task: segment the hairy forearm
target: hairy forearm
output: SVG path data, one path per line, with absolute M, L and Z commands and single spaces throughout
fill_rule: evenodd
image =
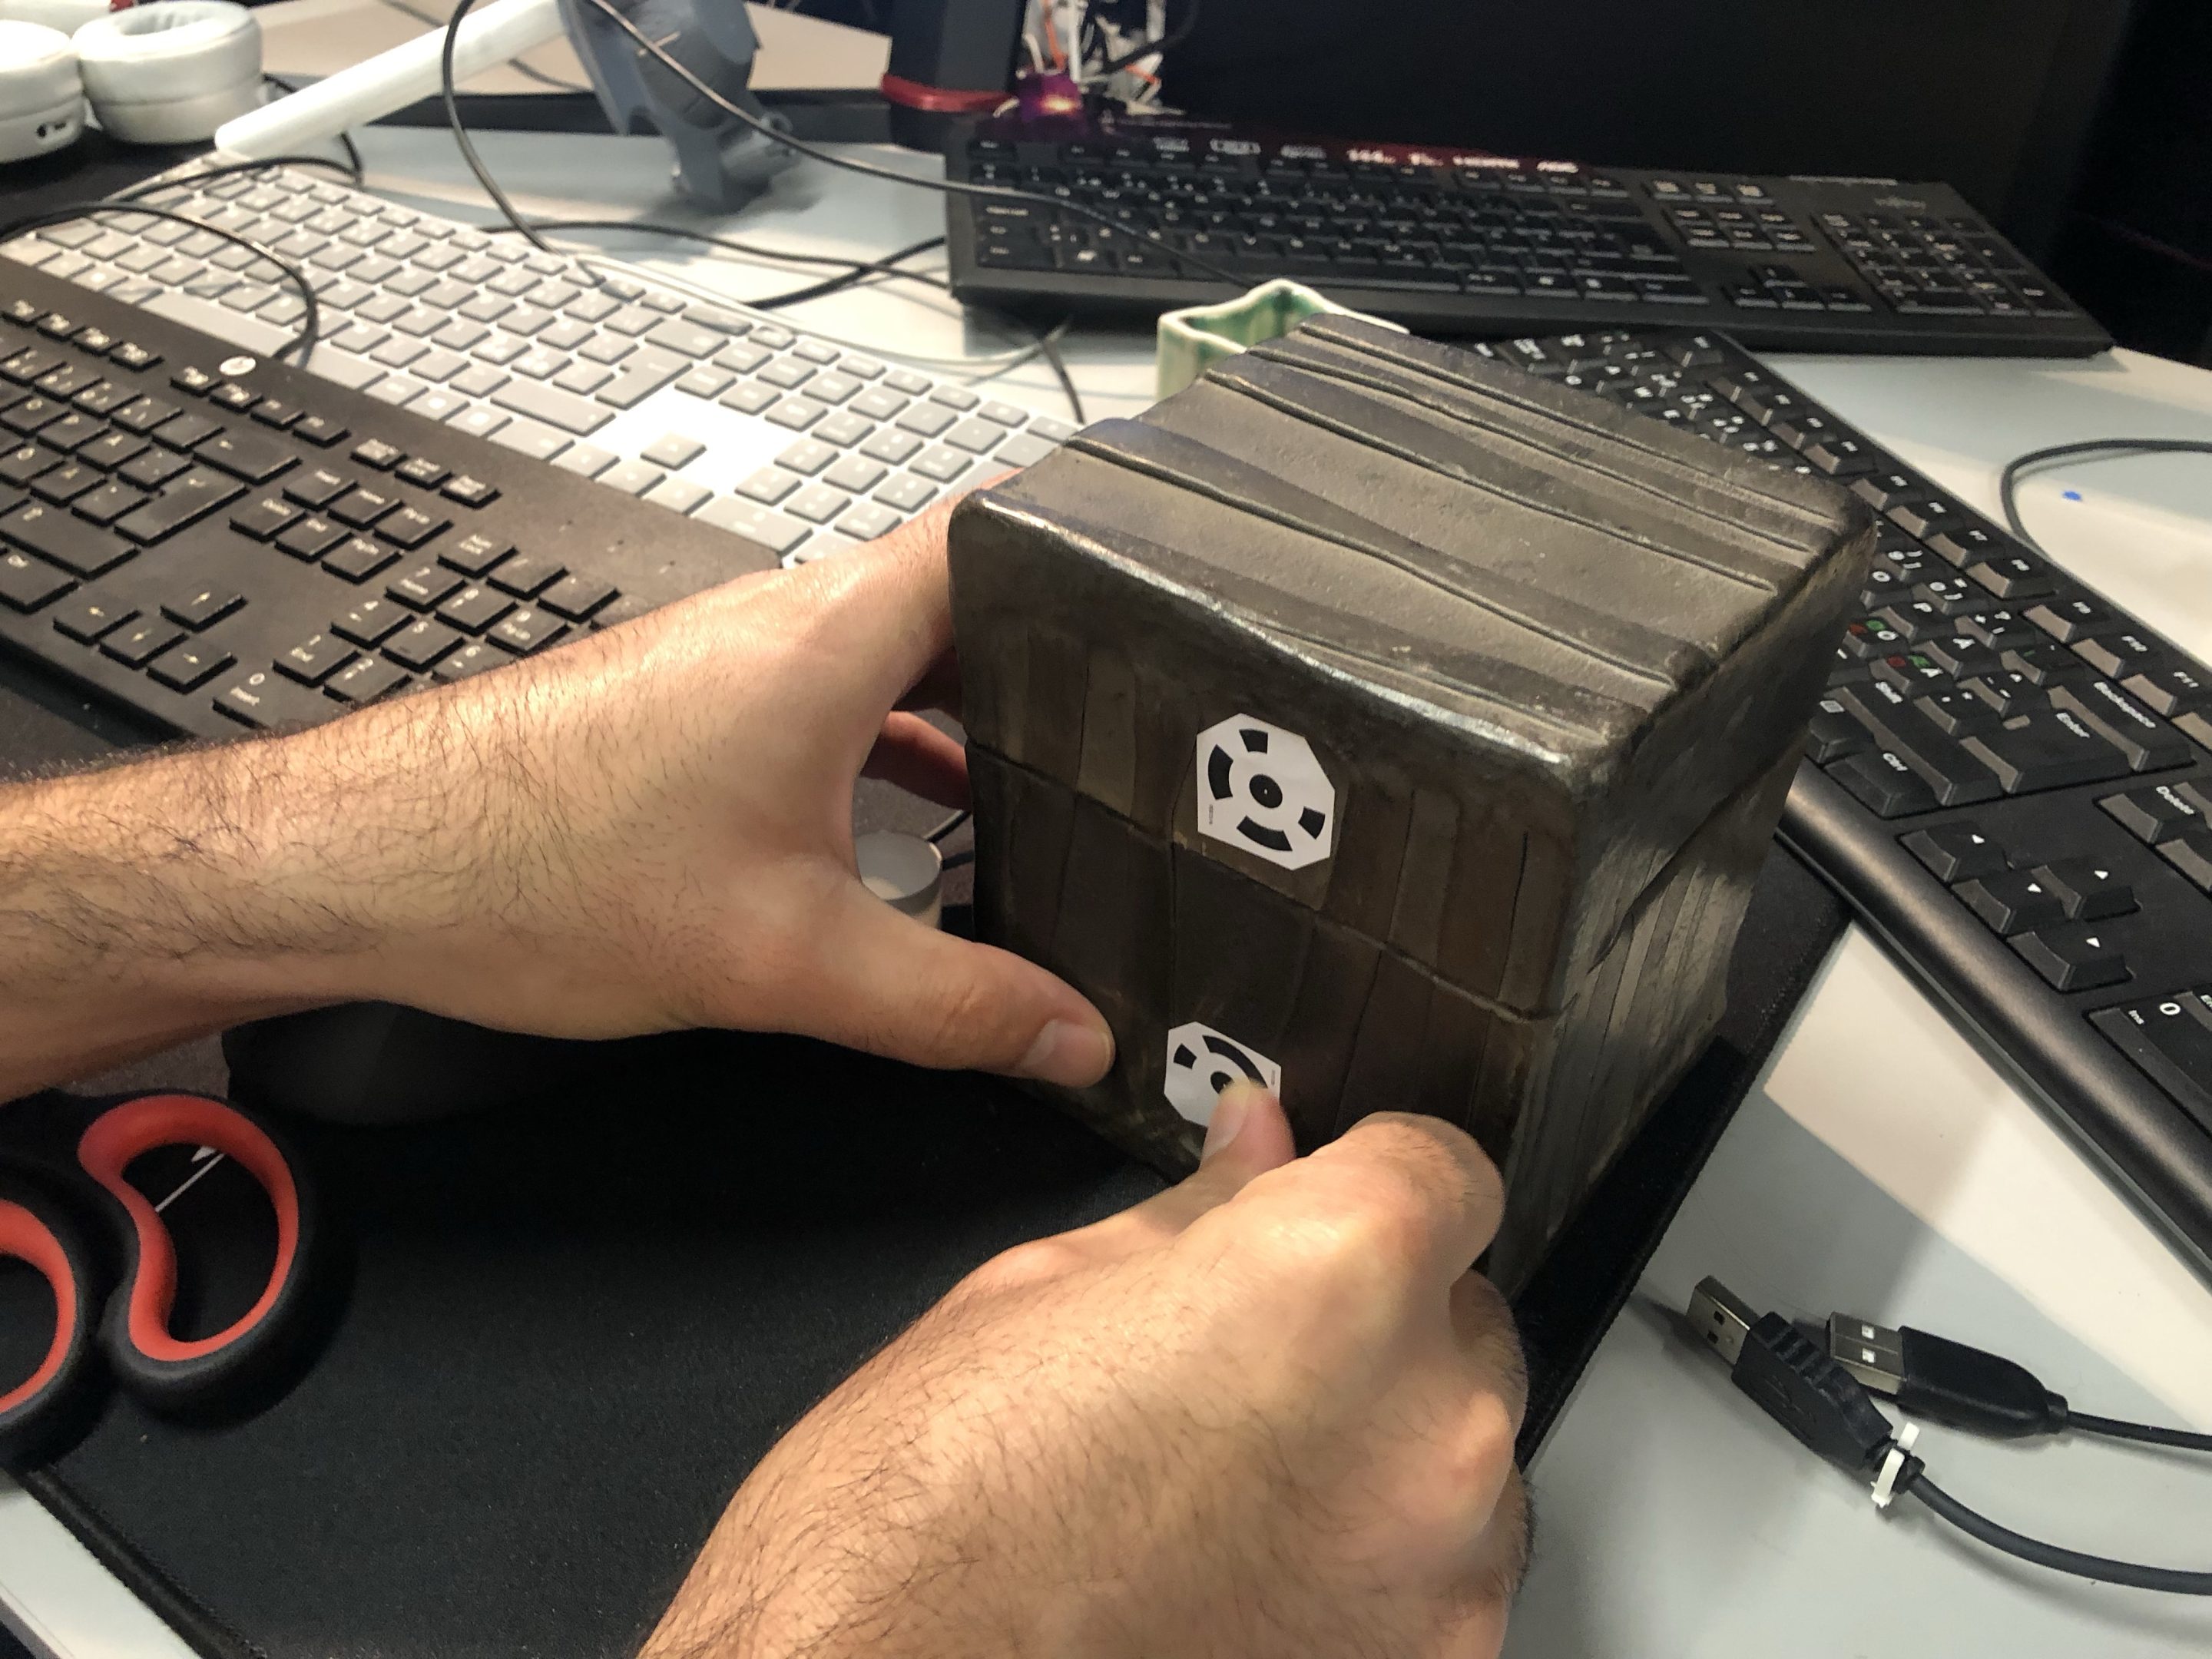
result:
M 456 829 L 482 805 L 482 792 L 438 748 L 470 740 L 447 723 L 398 704 L 295 737 L 182 751 L 121 767 L 0 789 L 0 1099 L 244 1019 L 383 992 L 391 975 L 396 930 L 437 910 L 429 890 L 459 875 L 440 851 L 460 844 Z

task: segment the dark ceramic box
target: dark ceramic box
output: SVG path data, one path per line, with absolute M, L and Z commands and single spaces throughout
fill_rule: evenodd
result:
M 1468 1127 L 1505 1172 L 1508 1212 L 1489 1267 L 1513 1289 L 1647 1109 L 1698 1053 L 1719 1018 L 1726 962 L 1839 635 L 1871 556 L 1870 522 L 1848 495 L 1475 356 L 1352 319 L 1324 319 L 1229 362 L 1137 420 L 1102 422 L 1031 469 L 962 503 L 951 529 L 953 599 L 976 803 L 978 932 L 1057 971 L 1100 1006 L 1120 1044 L 1113 1074 L 1066 1103 L 1103 1133 L 1171 1172 L 1189 1167 L 1217 1087 L 1240 1073 L 1278 1086 L 1304 1148 L 1378 1109 L 1423 1109 Z

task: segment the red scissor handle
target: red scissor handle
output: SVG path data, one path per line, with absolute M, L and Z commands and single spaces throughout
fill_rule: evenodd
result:
M 100 1112 L 84 1131 L 76 1147 L 78 1164 L 109 1196 L 127 1219 L 123 1280 L 109 1305 L 101 1335 L 111 1364 L 126 1387 L 154 1405 L 190 1406 L 209 1402 L 260 1376 L 286 1349 L 307 1310 L 305 1272 L 317 1225 L 311 1194 L 267 1130 L 230 1105 L 202 1097 L 167 1093 L 130 1099 Z M 151 1203 L 123 1177 L 127 1165 L 147 1152 L 168 1146 L 209 1146 L 226 1154 L 256 1178 L 272 1205 L 278 1232 L 276 1255 L 267 1283 L 254 1304 L 228 1328 L 204 1339 L 180 1340 L 167 1328 L 177 1286 L 177 1258 L 173 1237 Z
M 91 1391 L 90 1367 L 101 1290 L 97 1261 L 61 1206 L 30 1182 L 10 1179 L 0 1189 L 0 1256 L 24 1261 L 47 1281 L 56 1307 L 55 1326 L 46 1353 L 28 1377 L 0 1393 L 0 1467 L 21 1468 L 33 1461 L 64 1436 Z

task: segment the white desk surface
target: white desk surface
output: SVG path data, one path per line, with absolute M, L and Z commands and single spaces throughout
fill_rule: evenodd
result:
M 2212 1606 L 2079 1583 L 2002 1561 L 1954 1537 L 1910 1504 L 1889 1517 L 1756 1413 L 1670 1322 L 1698 1277 L 1717 1273 L 1754 1304 L 1818 1316 L 1835 1307 L 1982 1342 L 2021 1359 L 2084 1409 L 2212 1427 L 2212 1294 L 1856 928 L 1841 941 L 1534 1464 L 1537 1557 L 1507 1644 L 1511 1659 L 1808 1655 L 2196 1654 L 2212 1649 Z M 2087 362 L 1778 357 L 1778 368 L 1985 512 L 2002 459 L 2046 443 L 2112 434 L 2212 436 L 2212 375 L 2124 351 Z M 2022 1529 L 2100 1553 L 2212 1567 L 2212 1471 L 2181 1457 L 2084 1443 L 2006 1447 L 1930 1429 L 1921 1443 L 1936 1477 L 1964 1500 Z M 2172 456 L 2059 468 L 2022 491 L 2032 527 L 2058 558 L 2198 654 L 2212 659 L 2212 461 Z M 188 1652 L 21 1491 L 0 1483 L 0 1613 L 58 1655 L 182 1656 Z M 817 252 L 874 254 L 935 233 L 942 219 L 932 196 L 803 163 L 727 231 Z M 657 141 L 485 135 L 486 160 L 529 212 L 610 210 L 678 217 Z M 945 356 L 1000 349 L 1013 340 L 925 290 L 898 285 L 853 291 L 796 313 L 800 325 Z M 361 137 L 375 188 L 456 217 L 489 217 L 441 134 L 370 131 Z M 1151 341 L 1140 331 L 1075 331 L 1066 349 L 1091 416 L 1133 412 L 1150 400 Z M 738 297 L 793 285 L 790 278 L 661 247 L 643 257 Z M 994 386 L 1054 414 L 1063 405 L 1050 374 L 1031 362 Z M 880 152 L 915 172 L 934 162 Z

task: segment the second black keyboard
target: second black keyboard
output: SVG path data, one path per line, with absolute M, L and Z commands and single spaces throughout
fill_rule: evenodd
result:
M 2212 669 L 2000 528 L 1717 333 L 1612 331 L 1478 346 L 1477 350 L 1553 381 L 1599 392 L 1680 430 L 1847 485 L 1876 513 L 1879 550 L 1817 713 L 1780 831 L 1953 1013 L 1974 1030 L 2205 1270 L 2212 1271 Z M 1910 1091 L 1918 1085 L 1886 1063 L 1881 1032 L 1866 1032 L 1866 1087 Z
M 1509 159 L 1408 145 L 1295 141 L 1201 124 L 1105 117 L 1093 128 L 988 121 L 954 141 L 950 177 L 1053 196 L 1127 227 L 1126 231 L 1036 203 L 951 197 L 946 204 L 952 285 L 961 299 L 1053 313 L 1149 313 L 1231 296 L 1228 287 L 1176 258 L 1188 252 L 1252 283 L 1285 276 L 1317 288 L 1346 307 L 1429 333 L 1491 337 L 1577 327 L 1721 326 L 1753 348 L 2078 356 L 2109 348 L 2109 336 L 1954 191 L 1942 184 L 1721 175 Z

